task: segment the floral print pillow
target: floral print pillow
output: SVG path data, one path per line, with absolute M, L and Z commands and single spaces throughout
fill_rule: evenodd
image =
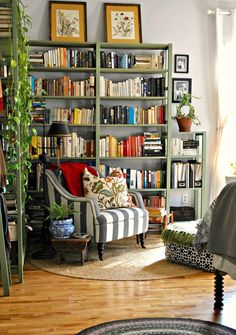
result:
M 83 175 L 83 179 L 84 193 L 86 197 L 92 198 L 96 198 L 98 202 L 100 209 L 114 208 L 123 207 L 130 207 L 128 195 L 128 191 L 126 181 L 122 174 L 121 170 L 113 170 L 109 176 L 102 178 L 93 175 L 85 168 Z

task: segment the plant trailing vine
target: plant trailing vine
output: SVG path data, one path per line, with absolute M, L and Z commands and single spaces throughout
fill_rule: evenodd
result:
M 28 40 L 26 36 L 30 26 L 31 26 L 31 19 L 25 12 L 25 8 L 21 0 L 16 0 L 17 24 L 17 50 L 14 50 L 15 46 L 12 38 L 11 53 L 11 63 L 12 79 L 7 90 L 8 100 L 8 120 L 7 122 L 8 130 L 5 136 L 8 144 L 9 144 L 8 150 L 7 171 L 15 171 L 21 169 L 22 196 L 22 201 L 25 202 L 27 192 L 28 178 L 28 173 L 31 168 L 29 149 L 32 137 L 30 131 L 31 117 L 29 113 L 32 107 L 31 90 L 30 84 L 28 78 L 28 65 L 29 51 Z
M 201 99 L 198 97 L 194 96 L 189 93 L 184 93 L 181 99 L 176 107 L 176 115 L 172 117 L 173 119 L 182 118 L 188 118 L 192 120 L 196 125 L 200 125 L 200 121 L 196 113 L 195 107 L 191 104 L 190 99 L 191 101 L 191 97 L 197 99 Z

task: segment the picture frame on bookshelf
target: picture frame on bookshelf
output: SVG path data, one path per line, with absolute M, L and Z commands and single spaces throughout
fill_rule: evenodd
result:
M 190 78 L 172 78 L 172 102 L 174 103 L 178 103 L 182 98 L 184 93 L 191 94 L 192 88 L 192 79 Z
M 175 56 L 174 63 L 175 69 L 175 73 L 188 73 L 189 71 L 189 55 L 180 54 L 176 54 Z
M 64 2 L 60 1 L 49 1 L 50 23 L 50 39 L 53 41 L 83 42 L 87 42 L 87 11 L 86 2 L 76 2 L 68 1 Z
M 105 38 L 106 42 L 115 43 L 142 43 L 141 15 L 141 6 L 138 4 L 132 4 L 104 3 L 105 27 Z

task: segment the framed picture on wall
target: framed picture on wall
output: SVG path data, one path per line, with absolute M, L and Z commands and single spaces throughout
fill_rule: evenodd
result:
M 181 99 L 183 95 L 183 94 L 187 93 L 191 94 L 192 86 L 192 79 L 190 78 L 184 79 L 186 78 L 180 78 L 182 79 L 177 78 L 173 78 L 172 81 L 172 102 L 174 103 L 178 103 Z M 191 98 L 190 101 L 191 103 Z
M 52 41 L 58 41 L 79 42 L 83 42 L 87 41 L 87 19 L 86 2 L 74 2 L 68 1 L 64 2 L 58 1 L 49 1 L 50 21 L 50 37 Z
M 105 41 L 112 43 L 142 43 L 141 17 L 141 12 L 139 4 L 126 4 L 108 3 L 104 3 L 105 27 Z
M 178 56 L 176 53 L 175 58 L 175 63 L 174 61 L 175 67 L 175 72 L 178 73 L 188 73 L 189 71 L 189 55 L 178 54 Z

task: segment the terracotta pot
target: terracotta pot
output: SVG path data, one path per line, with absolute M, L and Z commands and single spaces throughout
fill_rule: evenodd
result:
M 182 132 L 187 132 L 191 131 L 192 121 L 190 118 L 181 117 L 183 118 L 177 118 L 177 122 L 179 127 L 179 131 Z

